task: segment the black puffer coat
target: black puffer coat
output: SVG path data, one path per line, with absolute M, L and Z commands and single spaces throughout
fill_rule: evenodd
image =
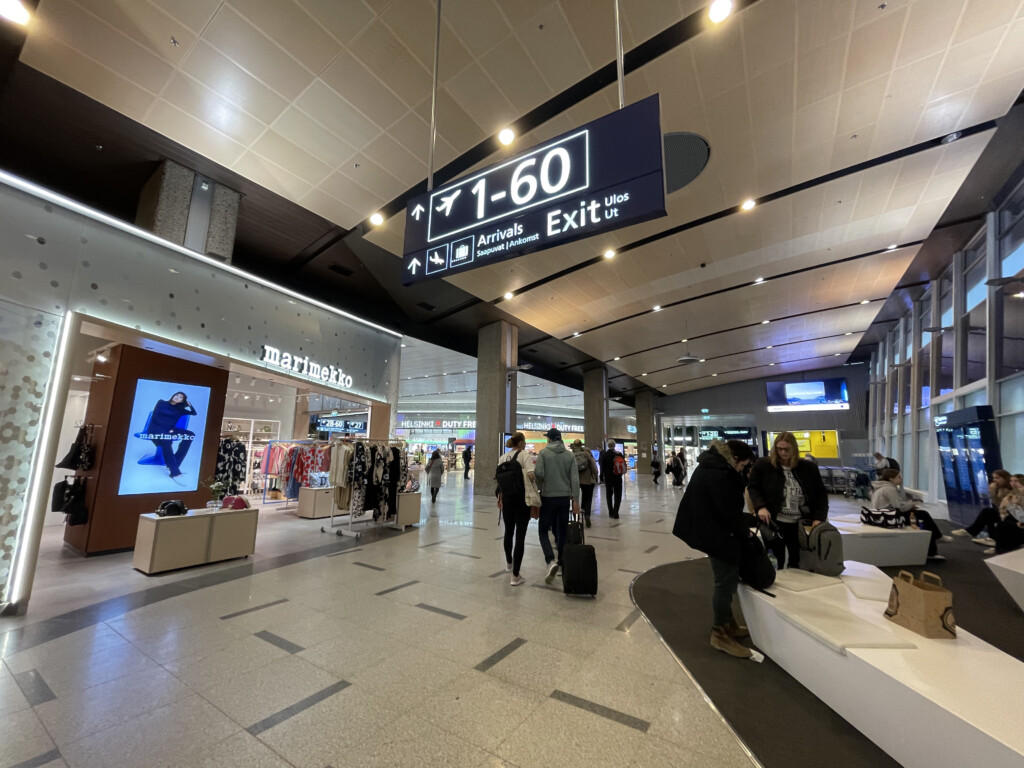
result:
M 752 518 L 744 513 L 744 480 L 734 467 L 735 463 L 726 443 L 713 441 L 708 450 L 698 457 L 697 466 L 691 477 L 679 506 L 673 533 L 692 548 L 722 560 L 737 564 L 740 560 L 740 541 L 749 535 Z
M 777 518 L 783 506 L 785 493 L 785 478 L 783 469 L 772 465 L 769 456 L 756 461 L 750 472 L 748 490 L 755 512 L 762 507 L 767 508 L 773 520 Z M 818 468 L 814 463 L 800 458 L 792 471 L 804 494 L 805 505 L 809 508 L 808 518 L 823 521 L 827 520 L 829 507 L 828 496 Z

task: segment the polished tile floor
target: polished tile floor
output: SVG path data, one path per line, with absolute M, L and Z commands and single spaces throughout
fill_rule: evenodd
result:
M 754 766 L 744 748 L 635 608 L 628 587 L 635 575 L 655 565 L 695 555 L 670 534 L 680 491 L 643 480 L 628 483 L 619 521 L 597 513 L 587 539 L 598 552 L 600 587 L 597 599 L 570 598 L 543 583 L 543 556 L 531 525 L 521 587 L 509 586 L 494 502 L 475 496 L 460 474 L 452 472 L 435 506 L 425 499 L 421 524 L 404 533 L 345 540 L 320 532 L 321 521 L 301 521 L 278 507 L 263 510 L 256 558 L 149 579 L 131 570 L 129 555 L 83 560 L 60 553 L 58 531 L 48 531 L 29 616 L 0 622 L 0 766 L 176 767 L 505 766 Z

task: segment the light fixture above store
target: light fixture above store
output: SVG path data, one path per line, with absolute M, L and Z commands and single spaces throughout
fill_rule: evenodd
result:
M 504 299 L 506 300 L 510 300 L 515 297 L 514 296 L 513 292 L 509 291 L 504 294 Z
M 715 0 L 711 4 L 708 11 L 708 17 L 711 22 L 717 24 L 725 20 L 731 14 L 733 7 L 732 0 Z
M 744 211 L 748 211 L 754 208 L 756 204 L 753 199 L 747 199 L 741 204 L 740 208 Z
M 503 145 L 506 146 L 510 145 L 515 139 L 515 132 L 510 128 L 504 128 L 499 132 L 498 137 L 499 142 Z
M 617 251 L 611 250 L 613 249 L 609 249 L 603 252 L 603 257 L 606 259 L 611 259 L 615 257 Z
M 382 214 L 378 212 L 374 212 L 369 218 L 371 224 L 375 226 L 379 226 L 383 224 L 384 218 Z

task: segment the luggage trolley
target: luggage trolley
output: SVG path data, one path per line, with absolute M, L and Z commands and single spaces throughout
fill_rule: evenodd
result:
M 854 468 L 844 467 L 832 468 L 832 477 L 833 493 L 841 494 L 845 496 L 852 484 L 853 478 L 850 472 L 855 472 Z
M 823 483 L 826 489 L 830 493 L 834 493 L 836 492 L 833 480 L 833 467 L 819 466 L 819 472 Z

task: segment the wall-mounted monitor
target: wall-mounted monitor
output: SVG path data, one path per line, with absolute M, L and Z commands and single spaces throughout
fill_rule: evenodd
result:
M 767 408 L 768 412 L 792 412 L 838 410 L 850 410 L 848 387 L 846 379 L 841 377 L 799 382 L 766 382 Z

